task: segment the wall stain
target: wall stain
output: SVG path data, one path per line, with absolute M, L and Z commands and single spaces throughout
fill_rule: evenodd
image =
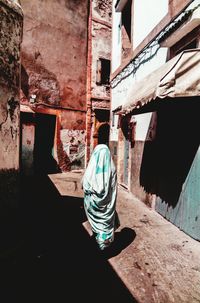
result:
M 11 97 L 8 101 L 9 109 L 8 109 L 10 116 L 12 122 L 13 120 L 15 110 L 17 107 L 19 103 L 19 102 L 14 99 L 14 97 Z

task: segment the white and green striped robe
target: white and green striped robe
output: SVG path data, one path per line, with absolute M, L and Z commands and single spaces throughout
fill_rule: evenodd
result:
M 115 210 L 116 205 L 117 187 L 117 176 L 116 171 L 110 152 L 109 148 L 104 144 L 100 144 L 95 147 L 82 180 L 82 182 L 84 193 L 84 206 L 87 217 L 93 231 L 96 237 L 96 240 L 99 246 L 102 250 L 109 245 L 114 240 L 115 218 L 116 211 Z

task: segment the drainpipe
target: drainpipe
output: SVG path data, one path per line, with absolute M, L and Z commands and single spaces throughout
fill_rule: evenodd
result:
M 85 166 L 87 166 L 87 164 L 90 158 L 90 150 L 91 136 L 92 116 L 92 112 L 91 93 L 91 83 L 92 63 L 92 0 L 89 0 L 88 25 L 88 38 L 87 57 L 87 75 L 86 94 L 86 142 L 86 157 Z

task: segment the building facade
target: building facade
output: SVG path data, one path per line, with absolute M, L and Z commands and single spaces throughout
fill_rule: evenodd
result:
M 200 28 L 199 1 L 186 1 L 170 0 L 155 1 L 120 0 L 113 1 L 112 46 L 111 103 L 112 111 L 111 146 L 115 152 L 114 156 L 117 160 L 119 181 L 147 205 L 154 208 L 168 220 L 196 239 L 200 240 L 199 225 L 199 217 L 200 213 L 199 202 L 200 169 L 199 154 L 199 139 L 194 135 L 199 127 L 197 114 L 199 109 L 199 88 L 200 82 L 198 73 L 199 63 Z
M 108 83 L 110 71 L 110 57 L 111 47 L 110 43 L 111 31 L 111 2 L 97 0 L 93 1 L 42 1 L 38 0 L 31 3 L 27 1 L 21 1 L 24 14 L 24 27 L 22 49 L 21 121 L 21 164 L 22 170 L 25 174 L 62 172 L 76 169 L 80 170 L 84 168 L 90 156 L 91 151 L 96 143 L 96 130 L 99 120 L 105 123 L 109 121 L 110 93 Z
M 91 3 L 88 32 L 89 41 L 88 54 L 88 65 L 87 108 L 87 158 L 86 162 L 87 162 L 93 149 L 97 145 L 98 131 L 99 127 L 103 124 L 109 124 L 110 116 L 110 85 L 109 81 L 110 73 L 111 51 L 111 43 L 112 17 L 111 19 L 112 11 L 112 1 L 98 0 L 93 0 Z
M 54 173 L 83 168 L 85 164 L 85 142 L 86 120 L 86 92 L 87 70 L 87 49 L 88 37 L 87 33 L 88 15 L 88 1 L 42 1 L 38 0 L 33 2 L 25 1 L 21 1 L 22 8 L 24 13 L 24 19 L 23 40 L 21 52 L 22 73 L 21 90 L 21 167 L 24 174 L 43 173 Z

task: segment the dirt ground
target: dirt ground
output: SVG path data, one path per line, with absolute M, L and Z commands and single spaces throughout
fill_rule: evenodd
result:
M 193 239 L 184 233 L 153 210 L 149 208 L 130 193 L 119 186 L 117 205 L 117 209 L 121 225 L 117 231 L 114 246 L 104 255 L 114 270 L 133 296 L 138 302 L 145 303 L 193 303 L 200 302 L 200 242 Z M 83 197 L 79 181 L 75 191 L 79 197 Z M 91 236 L 91 231 L 87 221 L 82 224 Z M 62 182 L 58 182 L 58 187 L 62 188 Z M 71 190 L 76 188 L 72 186 L 68 188 Z M 68 180 L 73 181 L 72 175 Z
M 148 208 L 131 194 L 120 188 L 117 207 L 121 223 L 119 232 L 128 229 L 134 231 L 135 236 L 132 242 L 117 255 L 108 260 L 132 294 L 137 298 L 139 302 L 146 303 L 193 303 L 200 302 L 200 242 L 193 239 L 181 231 L 154 211 Z

